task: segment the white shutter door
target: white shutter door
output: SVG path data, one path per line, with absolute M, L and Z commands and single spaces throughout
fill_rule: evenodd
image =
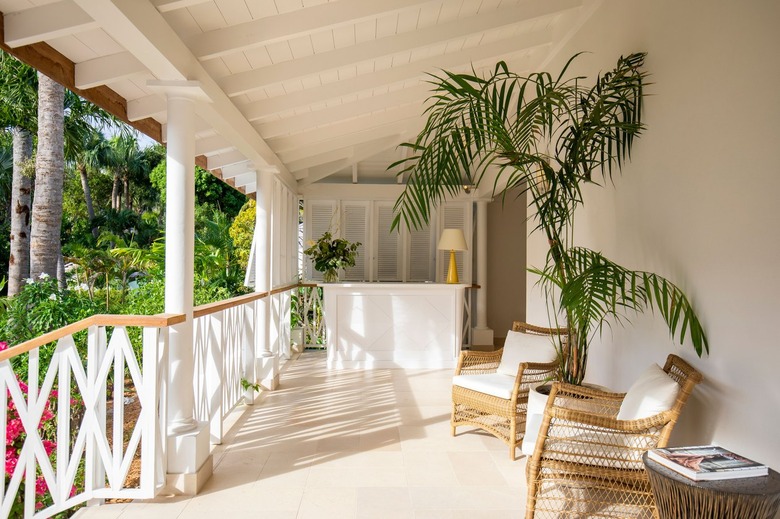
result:
M 394 215 L 392 202 L 376 202 L 375 218 L 376 226 L 376 248 L 374 256 L 376 259 L 376 279 L 379 281 L 401 281 L 401 242 L 398 230 L 390 231 Z
M 407 262 L 408 281 L 416 282 L 433 281 L 434 277 L 433 261 L 435 244 L 433 240 L 433 235 L 429 225 L 421 229 L 409 229 L 408 233 L 409 239 L 409 244 Z
M 469 210 L 471 204 L 462 204 L 457 204 L 444 205 L 440 210 L 439 231 L 436 240 L 440 236 L 443 230 L 452 228 L 463 230 L 466 241 L 469 247 L 469 251 L 455 251 L 458 275 L 460 283 L 470 283 L 472 278 L 471 273 L 471 264 L 470 260 L 471 256 L 471 220 Z M 446 281 L 449 264 L 450 251 L 437 251 L 438 256 L 437 277 L 437 281 L 442 282 Z
M 337 207 L 337 202 L 333 201 L 318 201 L 307 201 L 304 210 L 304 237 L 303 249 L 309 248 L 307 242 L 311 240 L 317 241 L 325 232 L 332 231 L 331 227 L 337 227 L 334 221 L 334 217 Z M 317 281 L 322 281 L 323 277 L 322 273 L 318 272 L 313 269 L 312 261 L 308 256 L 304 256 L 304 272 L 306 278 Z
M 369 237 L 368 235 L 369 225 L 368 203 L 360 202 L 342 202 L 341 238 L 345 239 L 351 243 L 360 242 L 355 266 L 346 268 L 343 280 L 350 281 L 364 281 L 368 279 L 368 266 L 367 251 L 371 250 L 369 247 Z

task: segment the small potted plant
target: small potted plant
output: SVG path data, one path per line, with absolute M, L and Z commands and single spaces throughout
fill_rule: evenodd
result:
M 324 281 L 329 283 L 339 281 L 339 271 L 347 267 L 351 267 L 355 266 L 360 242 L 351 243 L 345 239 L 339 238 L 333 238 L 329 231 L 323 234 L 317 241 L 311 241 L 306 244 L 310 246 L 303 253 L 312 258 L 314 269 L 319 272 L 322 272 Z

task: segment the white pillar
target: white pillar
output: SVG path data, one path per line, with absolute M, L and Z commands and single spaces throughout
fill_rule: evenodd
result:
M 186 321 L 173 327 L 169 336 L 169 364 L 167 402 L 168 406 L 167 443 L 168 447 L 167 484 L 170 491 L 186 494 L 195 494 L 210 477 L 213 465 L 209 447 L 209 430 L 207 422 L 197 422 L 194 417 L 194 356 L 193 323 L 194 257 L 194 174 L 195 168 L 194 99 L 185 93 L 171 90 L 168 94 L 166 197 L 166 259 L 165 312 L 186 315 Z
M 476 249 L 477 269 L 477 283 L 481 287 L 477 290 L 476 305 L 476 312 L 477 322 L 472 335 L 472 341 L 474 345 L 493 345 L 493 330 L 487 327 L 487 208 L 487 200 L 478 200 L 476 204 L 477 206 L 477 245 Z
M 192 430 L 197 426 L 193 417 L 194 405 L 193 378 L 194 365 L 193 350 L 193 324 L 194 248 L 194 156 L 195 150 L 193 101 L 183 96 L 168 96 L 166 206 L 166 246 L 165 312 L 170 313 L 184 313 L 187 321 L 172 328 L 169 341 L 169 360 L 168 427 L 169 433 L 180 433 Z
M 275 168 L 258 168 L 256 182 L 256 224 L 255 231 L 256 237 L 255 266 L 255 292 L 270 292 L 272 285 L 271 275 L 273 264 L 273 201 Z M 279 370 L 278 357 L 272 350 L 271 337 L 271 327 L 272 311 L 271 300 L 270 296 L 257 301 L 257 324 L 256 341 L 258 356 L 258 371 L 261 384 L 264 388 L 272 390 L 278 386 L 278 374 Z

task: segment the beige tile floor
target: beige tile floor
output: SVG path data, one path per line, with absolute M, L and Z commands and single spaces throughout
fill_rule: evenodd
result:
M 327 371 L 323 353 L 306 352 L 283 372 L 280 387 L 244 413 L 226 437 L 224 444 L 214 448 L 214 475 L 197 497 L 160 498 L 154 501 L 94 507 L 80 511 L 78 519 L 232 518 L 237 517 L 272 519 L 438 519 L 523 518 L 526 494 L 524 457 L 510 462 L 506 445 L 488 434 L 462 427 L 455 438 L 450 436 L 449 413 L 451 370 L 357 370 Z

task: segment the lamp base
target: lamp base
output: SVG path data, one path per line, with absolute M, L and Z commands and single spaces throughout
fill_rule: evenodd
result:
M 451 284 L 458 284 L 459 280 L 456 262 L 455 251 L 451 249 L 450 254 L 450 258 L 447 276 L 446 283 Z

